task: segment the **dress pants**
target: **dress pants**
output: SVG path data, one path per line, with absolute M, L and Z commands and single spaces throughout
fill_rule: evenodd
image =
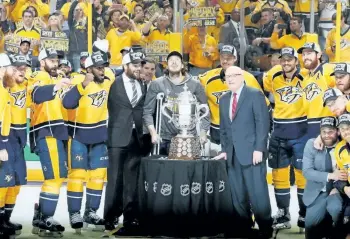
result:
M 251 208 L 253 212 L 256 220 L 259 227 L 260 234 L 267 236 L 272 235 L 272 228 L 271 207 L 266 176 L 267 170 L 265 161 L 257 165 L 242 166 L 235 155 L 231 165 L 228 165 L 228 173 L 232 197 L 234 208 L 238 215 L 237 223 L 234 228 L 240 228 L 240 231 L 249 233 L 253 224 L 252 221 Z
M 112 222 L 123 214 L 124 216 L 124 225 L 131 222 L 136 219 L 138 215 L 137 190 L 137 183 L 140 161 L 142 156 L 141 153 L 141 149 L 137 137 L 136 131 L 134 128 L 129 144 L 125 147 L 109 147 L 109 166 L 107 170 L 107 180 L 104 214 L 104 219 L 107 221 Z

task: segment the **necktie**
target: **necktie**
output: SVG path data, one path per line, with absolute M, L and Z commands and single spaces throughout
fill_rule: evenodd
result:
M 333 149 L 331 148 L 327 148 L 327 151 L 325 159 L 325 168 L 326 172 L 331 173 L 333 172 L 333 168 L 332 159 L 330 153 L 330 151 Z M 328 193 L 332 190 L 333 186 L 333 181 L 331 180 L 327 182 L 326 186 L 326 190 Z
M 131 103 L 132 107 L 135 107 L 137 103 L 138 99 L 137 88 L 136 89 L 136 84 L 135 80 L 131 80 L 132 88 L 132 93 L 133 91 Z
M 232 109 L 232 114 L 231 119 L 232 121 L 234 117 L 236 112 L 237 104 L 237 94 L 235 93 L 233 93 Z

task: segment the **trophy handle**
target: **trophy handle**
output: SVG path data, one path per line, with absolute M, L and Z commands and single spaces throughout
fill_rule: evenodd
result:
M 173 122 L 172 121 L 172 117 L 167 113 L 166 108 L 168 105 L 169 104 L 163 104 L 161 108 L 161 111 L 164 116 L 169 119 L 169 123 Z
M 197 105 L 197 106 L 198 122 L 202 121 L 200 120 L 202 119 L 208 115 L 209 113 L 209 108 L 207 104 L 199 104 L 201 105 Z M 206 109 L 203 114 L 202 116 L 199 116 L 200 111 L 203 107 L 204 108 Z

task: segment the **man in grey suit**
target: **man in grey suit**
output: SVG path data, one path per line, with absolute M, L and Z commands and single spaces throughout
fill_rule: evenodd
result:
M 239 229 L 240 235 L 234 235 L 240 237 L 259 238 L 268 238 L 272 237 L 272 224 L 270 200 L 266 178 L 266 162 L 263 155 L 267 152 L 267 144 L 269 128 L 269 115 L 268 110 L 263 93 L 258 90 L 249 87 L 244 84 L 244 78 L 242 69 L 232 66 L 227 69 L 225 76 L 227 86 L 231 92 L 227 93 L 221 97 L 219 105 L 220 113 L 220 141 L 223 152 L 216 157 L 216 159 L 226 159 L 227 163 L 228 173 L 234 208 L 238 215 L 238 219 L 234 227 Z M 251 207 L 259 227 L 259 235 L 252 235 L 252 226 Z
M 336 127 L 337 121 L 335 117 L 324 117 L 321 121 L 320 135 L 324 145 L 325 145 L 324 150 L 318 150 L 314 148 L 314 143 L 315 139 L 310 139 L 305 146 L 303 158 L 303 173 L 307 181 L 307 183 L 304 191 L 303 200 L 307 207 L 305 221 L 305 234 L 306 238 L 324 238 L 325 231 L 319 230 L 323 228 L 331 228 L 329 227 L 319 227 L 326 217 L 327 211 L 331 216 L 333 221 L 337 223 L 342 209 L 342 198 L 335 188 L 333 190 L 333 181 L 343 180 L 347 180 L 347 172 L 335 169 L 336 163 L 334 153 L 334 148 L 338 141 L 338 132 Z

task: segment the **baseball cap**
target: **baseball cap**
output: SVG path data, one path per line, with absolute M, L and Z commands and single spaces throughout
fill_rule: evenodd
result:
M 178 56 L 181 60 L 182 62 L 183 58 L 183 57 L 181 53 L 177 51 L 173 51 L 169 53 L 167 57 L 167 61 L 168 61 L 170 57 L 174 56 Z
M 338 126 L 341 124 L 349 124 L 350 126 L 350 115 L 349 113 L 345 113 L 347 114 L 344 114 L 340 116 L 339 115 L 338 122 Z
M 334 117 L 325 117 L 321 119 L 320 127 L 322 128 L 323 127 L 329 127 L 336 128 L 337 126 L 337 119 Z
M 298 55 L 294 48 L 288 47 L 284 48 L 282 48 L 280 54 L 279 58 L 281 58 L 286 55 L 292 56 L 293 57 L 298 58 Z
M 80 59 L 81 61 L 84 57 L 85 58 L 89 57 L 89 52 L 81 52 L 80 55 Z
M 13 66 L 31 66 L 30 62 L 28 60 L 25 56 L 21 55 L 10 55 L 9 57 L 11 61 Z
M 104 40 L 98 40 L 93 43 L 93 52 L 100 51 L 105 52 L 103 53 L 107 53 L 109 48 L 109 44 L 108 40 L 102 39 Z
M 124 51 L 129 52 L 130 52 L 131 48 L 129 47 L 124 47 L 125 48 L 121 49 L 120 53 L 123 54 Z
M 21 46 L 23 42 L 24 43 L 29 43 L 27 44 L 31 45 L 31 43 L 30 39 L 26 38 L 22 38 L 20 44 Z
M 223 45 L 219 46 L 219 48 L 220 54 L 230 54 L 236 57 L 237 59 L 237 52 L 234 46 L 230 45 Z
M 331 88 L 326 90 L 323 96 L 323 106 L 326 106 L 327 102 L 332 100 L 336 100 L 338 97 L 339 96 L 343 95 L 341 91 L 339 89 L 335 88 Z
M 344 63 L 336 63 L 334 70 L 334 72 L 329 75 L 332 76 L 336 74 L 334 73 L 337 73 L 350 74 L 350 64 Z
M 65 65 L 71 68 L 72 67 L 70 62 L 66 59 L 61 59 L 59 62 L 59 67 L 61 65 Z
M 49 59 L 53 59 L 58 58 L 58 54 L 56 50 L 52 48 L 49 48 L 45 49 L 45 48 L 41 50 L 39 54 L 38 59 L 39 61 L 49 58 Z
M 141 63 L 144 57 L 145 57 L 143 53 L 141 52 L 131 52 L 127 53 L 127 54 L 123 56 L 122 63 L 124 65 L 131 63 L 134 64 Z
M 298 49 L 297 53 L 302 54 L 302 51 L 305 49 L 310 49 L 318 53 L 321 53 L 322 52 L 320 47 L 319 44 L 308 42 L 306 43 L 302 46 L 302 47 Z
M 85 63 L 85 68 L 87 68 L 93 66 L 97 67 L 100 66 L 108 65 L 108 60 L 107 62 L 105 58 L 102 53 L 96 52 L 94 53 L 92 53 L 91 56 L 87 57 Z
M 4 53 L 0 53 L 0 67 L 6 67 L 12 65 L 12 63 L 9 56 L 8 55 Z

